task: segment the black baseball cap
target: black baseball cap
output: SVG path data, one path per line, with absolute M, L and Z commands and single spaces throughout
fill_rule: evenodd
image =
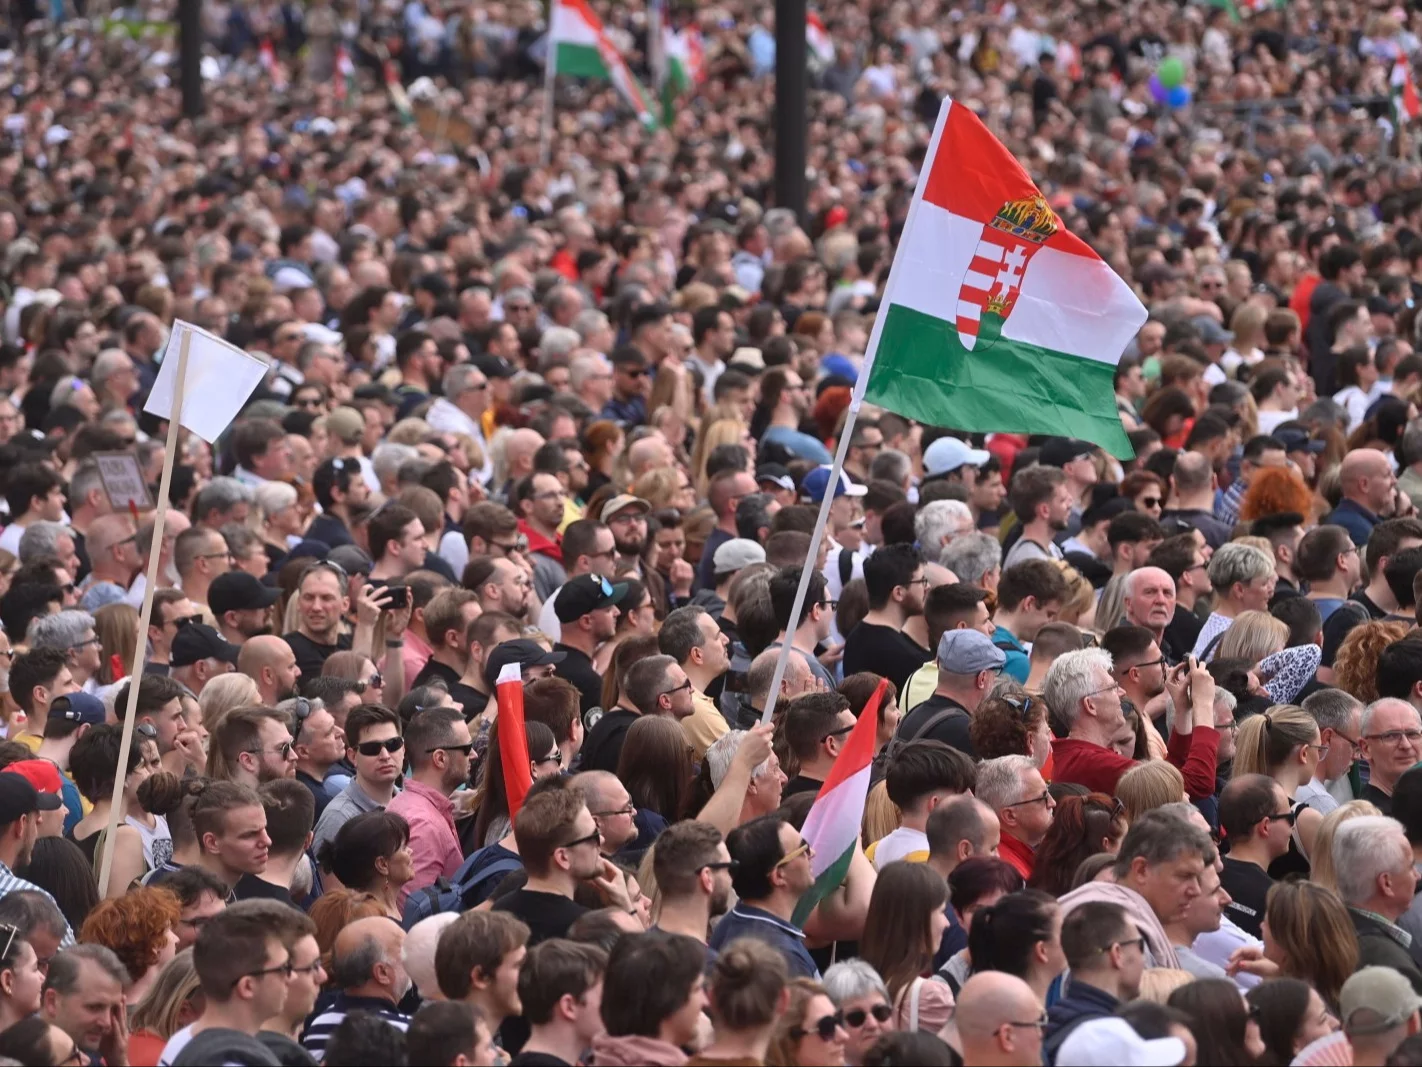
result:
M 489 354 L 481 354 L 473 357 L 471 362 L 490 380 L 512 378 L 517 371 L 507 360 L 500 356 Z
M 31 782 L 20 774 L 0 774 L 0 825 L 8 826 L 23 816 L 36 813 L 40 808 L 39 793 Z
M 505 665 L 518 662 L 521 669 L 532 666 L 555 665 L 562 662 L 567 657 L 565 652 L 549 652 L 532 640 L 520 638 L 504 642 L 496 646 L 487 656 L 484 669 L 486 683 L 492 689 L 496 686 L 499 675 Z
M 226 612 L 269 608 L 278 599 L 279 593 L 277 589 L 266 586 L 259 579 L 244 571 L 234 570 L 222 574 L 212 581 L 209 588 L 208 604 L 214 614 L 219 617 Z
M 570 623 L 593 611 L 616 605 L 625 597 L 628 587 L 625 583 L 612 584 L 605 577 L 590 574 L 574 578 L 565 583 L 557 593 L 554 605 L 559 623 Z
M 191 665 L 202 659 L 213 658 L 236 665 L 240 648 L 227 641 L 213 628 L 203 624 L 189 624 L 179 629 L 171 645 L 170 662 L 171 667 L 182 667 Z

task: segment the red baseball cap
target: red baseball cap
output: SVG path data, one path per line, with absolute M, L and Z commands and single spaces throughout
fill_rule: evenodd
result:
M 62 786 L 62 778 L 56 765 L 45 759 L 31 759 L 15 762 L 5 767 L 4 772 L 17 774 L 29 781 L 39 795 L 39 809 L 44 810 L 57 810 L 63 803 L 61 798 Z

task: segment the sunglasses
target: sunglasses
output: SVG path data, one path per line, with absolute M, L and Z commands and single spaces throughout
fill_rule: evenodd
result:
M 520 536 L 512 542 L 506 543 L 494 541 L 489 543 L 498 548 L 506 554 L 513 551 L 524 552 L 528 551 L 528 542 L 526 536 Z
M 601 841 L 601 834 L 600 830 L 595 829 L 592 833 L 586 836 L 570 842 L 559 847 L 565 849 L 571 849 L 586 844 L 595 844 L 600 845 Z
M 802 839 L 799 846 L 787 854 L 773 866 L 777 868 L 787 865 L 803 855 L 813 858 L 813 851 L 811 845 Z
M 194 615 L 178 617 L 168 620 L 176 629 L 181 629 L 187 626 L 201 624 L 204 617 L 200 614 L 194 614 Z
M 859 1028 L 865 1024 L 870 1015 L 881 1024 L 887 1023 L 892 1016 L 893 1010 L 889 1004 L 877 1004 L 868 1011 L 860 1009 L 855 1009 L 844 1013 L 844 1021 L 850 1028 Z
M 275 752 L 281 759 L 285 760 L 289 758 L 294 744 L 290 741 L 283 741 L 277 747 Z M 251 750 L 243 750 L 250 754 L 258 755 L 265 754 L 267 750 L 260 748 Z
M 1161 506 L 1163 500 L 1159 497 L 1142 497 L 1139 502 L 1143 507 L 1150 508 Z
M 353 746 L 361 756 L 372 757 L 378 756 L 382 751 L 393 754 L 402 750 L 405 742 L 403 738 L 398 736 L 381 741 L 365 741 Z
M 827 1042 L 833 1040 L 836 1030 L 842 1026 L 845 1021 L 844 1012 L 836 1012 L 835 1014 L 822 1017 L 807 1027 L 795 1027 L 790 1032 L 792 1037 L 798 1040 L 815 1033 L 820 1040 Z
M 442 745 L 430 747 L 425 750 L 426 754 L 431 754 L 438 751 L 445 751 L 458 752 L 468 755 L 474 750 L 474 743 L 472 742 L 459 745 Z

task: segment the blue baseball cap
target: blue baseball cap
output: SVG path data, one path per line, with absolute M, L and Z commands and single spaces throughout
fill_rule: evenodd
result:
M 800 490 L 803 497 L 813 503 L 821 503 L 829 486 L 832 469 L 831 465 L 822 465 L 810 471 L 803 479 Z M 832 496 L 836 499 L 842 496 L 861 497 L 868 491 L 866 486 L 853 483 L 845 472 L 841 469 L 838 483 L 835 487 Z

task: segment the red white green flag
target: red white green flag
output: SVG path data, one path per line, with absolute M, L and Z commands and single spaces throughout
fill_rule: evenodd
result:
M 827 65 L 835 59 L 835 45 L 818 13 L 810 10 L 806 17 L 806 37 L 808 49 L 822 65 Z
M 1391 92 L 1396 120 L 1399 125 L 1405 125 L 1415 121 L 1422 112 L 1422 104 L 1415 86 L 1407 60 L 1400 56 L 1395 62 L 1390 81 Z
M 876 749 L 881 705 L 888 683 L 882 680 L 858 718 L 809 811 L 801 834 L 812 850 L 811 868 L 816 881 L 799 902 L 792 921 L 801 928 L 814 907 L 843 883 L 859 840 L 871 778 L 871 767 Z
M 281 63 L 277 60 L 271 40 L 263 38 L 259 46 L 259 62 L 268 75 L 274 89 L 281 91 L 285 89 L 287 84 L 286 73 Z
M 602 23 L 584 0 L 553 0 L 550 18 L 549 57 L 556 74 L 610 80 L 645 125 L 656 126 L 656 120 L 650 98 L 633 75 L 626 62 L 604 32 Z
M 1087 439 L 1120 456 L 1133 454 L 1115 407 L 1113 373 L 1122 353 L 1148 316 L 1133 292 L 1085 242 L 1066 229 L 1020 165 L 971 110 L 948 99 L 943 103 L 899 244 L 866 360 L 871 366 L 865 400 L 924 423 L 977 432 L 1045 433 Z

